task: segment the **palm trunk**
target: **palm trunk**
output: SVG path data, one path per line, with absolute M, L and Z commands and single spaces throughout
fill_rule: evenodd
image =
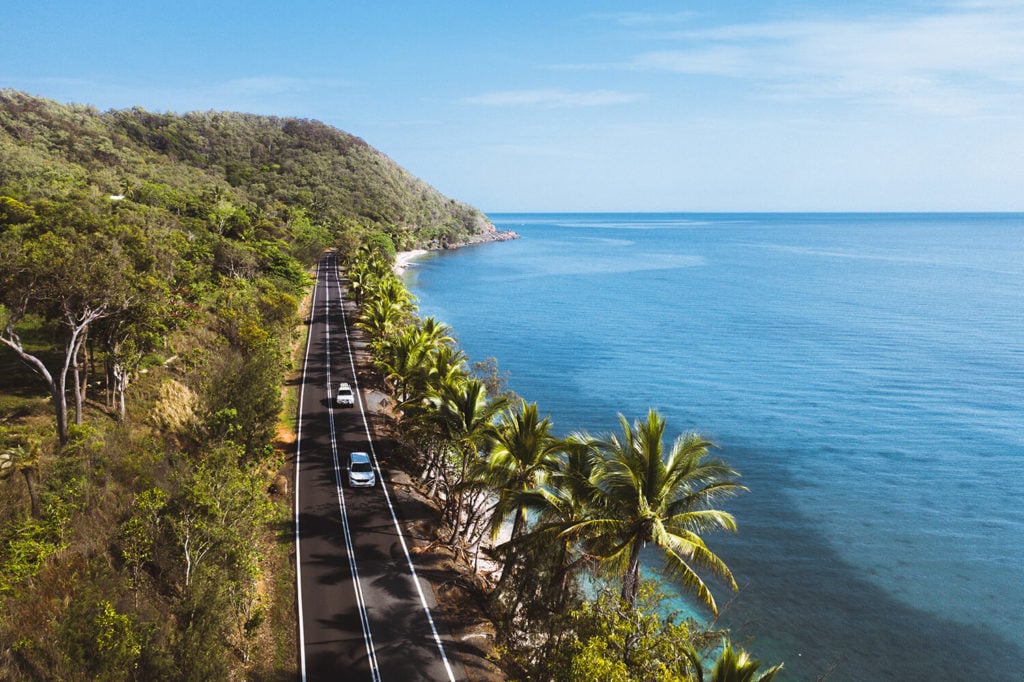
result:
M 636 540 L 632 545 L 628 566 L 623 578 L 623 583 L 621 597 L 628 605 L 632 609 L 635 605 L 639 589 L 641 573 L 640 560 L 640 551 L 646 543 L 640 540 Z
M 513 571 L 517 555 L 516 546 L 515 542 L 521 534 L 522 528 L 525 524 L 525 510 L 519 509 L 515 514 L 508 544 L 508 548 L 504 562 L 501 575 L 495 589 L 497 591 L 502 590 Z

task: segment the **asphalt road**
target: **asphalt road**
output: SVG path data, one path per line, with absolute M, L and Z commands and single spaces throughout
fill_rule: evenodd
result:
M 296 537 L 302 680 L 464 680 L 465 672 L 451 654 L 451 640 L 438 616 L 432 588 L 416 575 L 408 544 L 392 506 L 395 498 L 383 480 L 364 410 L 365 394 L 358 385 L 352 352 L 363 343 L 345 323 L 354 315 L 349 303 L 343 303 L 334 255 L 328 254 L 321 260 L 311 312 L 309 339 L 302 378 L 295 472 L 295 529 Z M 376 487 L 355 489 L 347 485 L 346 458 L 350 451 L 370 452 L 377 469 Z M 356 391 L 356 407 L 344 408 L 334 405 L 334 394 L 340 381 L 348 381 Z

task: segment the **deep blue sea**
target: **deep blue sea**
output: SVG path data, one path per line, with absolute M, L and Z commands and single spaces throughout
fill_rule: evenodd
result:
M 516 230 L 522 239 L 428 255 L 406 275 L 424 316 L 433 315 L 453 327 L 463 349 L 475 360 L 494 356 L 509 375 L 509 387 L 550 415 L 560 433 L 582 429 L 598 434 L 618 430 L 618 412 L 633 420 L 655 406 L 668 419 L 670 435 L 697 430 L 721 446 L 717 454 L 739 469 L 751 491 L 723 506 L 736 515 L 740 533 L 708 536 L 708 544 L 728 563 L 741 587 L 735 595 L 720 586 L 714 592 L 734 637 L 765 662 L 785 661 L 787 680 L 810 680 L 831 671 L 828 680 L 1024 680 L 1024 214 L 504 214 L 491 216 L 498 228 Z

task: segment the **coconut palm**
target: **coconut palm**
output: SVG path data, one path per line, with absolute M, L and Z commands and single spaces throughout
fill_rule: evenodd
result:
M 760 673 L 756 672 L 762 663 L 752 658 L 746 651 L 733 649 L 731 642 L 726 642 L 723 650 L 716 661 L 709 682 L 771 682 L 782 669 L 784 664 L 776 665 Z
M 451 335 L 452 331 L 451 327 L 431 316 L 420 320 L 417 329 L 417 333 L 423 340 L 435 348 L 444 345 L 449 345 L 454 343 L 454 339 Z
M 393 339 L 382 344 L 378 356 L 378 363 L 386 379 L 393 387 L 395 399 L 400 402 L 407 400 L 412 394 L 414 385 L 422 380 L 428 370 L 430 360 L 429 355 L 433 348 L 415 326 L 409 326 L 398 332 Z
M 592 478 L 594 466 L 593 451 L 577 438 L 571 437 L 558 443 L 557 452 L 538 474 L 538 485 L 532 489 L 518 492 L 510 497 L 509 504 L 525 510 L 534 520 L 527 533 L 498 547 L 502 551 L 509 552 L 513 544 L 521 556 L 546 556 L 550 574 L 545 585 L 535 585 L 531 588 L 544 594 L 549 609 L 558 613 L 566 603 L 571 593 L 573 570 L 590 563 L 591 557 L 581 550 L 578 542 L 566 535 L 565 531 L 594 516 L 592 504 L 595 494 Z
M 516 543 L 526 527 L 527 515 L 525 506 L 520 503 L 519 495 L 535 489 L 540 475 L 554 467 L 557 462 L 556 454 L 563 444 L 551 434 L 551 424 L 548 418 L 539 419 L 537 404 L 520 400 L 519 404 L 503 413 L 496 429 L 491 451 L 487 461 L 478 468 L 475 479 L 497 491 L 498 497 L 492 516 L 491 525 L 492 537 L 497 537 L 504 524 L 511 518 L 512 522 L 502 578 L 504 580 L 516 558 Z
M 442 383 L 439 390 L 431 394 L 426 400 L 450 454 L 454 456 L 454 465 L 451 469 L 454 479 L 448 482 L 448 498 L 444 510 L 453 528 L 450 544 L 455 542 L 461 528 L 461 502 L 467 473 L 471 465 L 478 457 L 479 448 L 494 434 L 494 419 L 508 402 L 502 398 L 489 400 L 484 382 L 473 379 L 460 379 Z M 447 473 L 442 464 L 440 473 Z
M 440 393 L 443 385 L 456 385 L 469 377 L 466 368 L 467 357 L 464 352 L 448 344 L 439 346 L 431 356 L 426 378 L 426 392 Z
M 373 297 L 366 301 L 358 321 L 357 325 L 369 334 L 375 343 L 384 343 L 406 322 L 412 310 L 399 301 L 386 298 Z
M 590 443 L 597 457 L 594 481 L 593 517 L 562 531 L 566 537 L 581 541 L 586 549 L 610 568 L 622 572 L 622 597 L 630 605 L 635 604 L 641 576 L 640 552 L 650 545 L 659 550 L 669 572 L 717 615 L 717 606 L 710 591 L 695 569 L 709 569 L 736 590 L 735 580 L 725 563 L 707 547 L 701 535 L 714 530 L 736 531 L 736 523 L 731 514 L 715 509 L 711 505 L 746 488 L 736 482 L 737 472 L 722 462 L 704 459 L 713 444 L 694 434 L 681 435 L 666 451 L 663 441 L 666 421 L 652 408 L 645 421 L 637 420 L 632 427 L 621 414 L 622 436 L 614 435 Z

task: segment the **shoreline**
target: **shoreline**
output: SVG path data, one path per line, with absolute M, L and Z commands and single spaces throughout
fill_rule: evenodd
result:
M 416 249 L 408 251 L 400 251 L 396 252 L 395 260 L 392 266 L 393 271 L 399 276 L 412 265 L 415 260 L 429 253 L 431 250 L 423 249 Z
M 392 268 L 395 274 L 399 276 L 413 265 L 415 261 L 423 256 L 433 252 L 451 250 L 468 246 L 497 242 L 512 241 L 520 238 L 519 234 L 513 231 L 501 230 L 495 230 L 475 235 L 464 242 L 429 247 L 396 252 L 395 259 Z

